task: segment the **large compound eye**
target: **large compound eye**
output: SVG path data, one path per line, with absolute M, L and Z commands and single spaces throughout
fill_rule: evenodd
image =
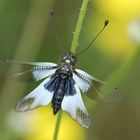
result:
M 73 67 L 75 65 L 75 61 L 72 59 L 71 58 L 71 62 L 70 62 Z
M 63 63 L 67 63 L 66 62 L 67 57 L 66 56 L 62 56 L 61 58 L 61 62 Z

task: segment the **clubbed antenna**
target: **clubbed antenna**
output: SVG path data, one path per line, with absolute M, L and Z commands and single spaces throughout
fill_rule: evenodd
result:
M 81 55 L 83 53 L 91 47 L 96 40 L 104 30 L 108 24 L 109 22 L 109 20 L 105 20 L 104 25 L 102 29 L 100 31 L 93 39 L 85 49 L 75 55 L 77 56 Z

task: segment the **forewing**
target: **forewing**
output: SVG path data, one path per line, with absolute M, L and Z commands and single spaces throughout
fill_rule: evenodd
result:
M 91 99 L 95 99 L 102 100 L 109 102 L 118 102 L 122 100 L 122 95 L 118 89 L 112 85 L 104 82 L 92 76 L 81 70 L 77 69 L 76 69 L 73 74 L 73 78 L 78 86 L 82 92 L 86 92 L 85 95 Z M 90 88 L 94 90 L 91 90 L 93 91 L 87 92 Z
M 81 70 L 77 69 L 76 69 L 73 74 L 73 78 L 78 86 L 82 92 L 87 92 L 92 85 L 93 79 L 93 77 L 85 72 Z
M 7 60 L 0 60 L 0 75 L 2 75 L 10 78 L 16 80 L 24 82 L 28 82 L 37 81 L 49 76 L 55 73 L 56 70 L 58 66 L 57 65 L 57 64 L 46 62 L 25 62 L 21 61 Z M 11 70 L 9 71 L 7 71 L 10 66 L 11 68 Z
M 90 120 L 88 112 L 87 112 L 83 102 L 79 88 L 76 84 L 75 86 L 76 92 L 77 93 L 72 96 L 64 96 L 63 100 L 61 105 L 62 109 L 63 110 L 70 114 L 73 119 L 75 120 L 81 125 L 86 128 L 88 128 L 90 124 Z
M 49 76 L 47 79 L 43 81 L 40 85 L 29 94 L 23 98 L 23 99 L 19 101 L 16 107 L 16 111 L 18 112 L 22 112 L 26 111 L 31 110 L 40 106 L 48 105 L 51 101 L 53 96 L 53 92 L 48 91 L 45 87 L 44 88 L 45 83 L 49 82 L 50 78 Z

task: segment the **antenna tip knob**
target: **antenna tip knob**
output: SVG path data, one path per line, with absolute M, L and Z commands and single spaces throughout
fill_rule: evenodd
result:
M 106 19 L 104 23 L 104 26 L 107 26 L 109 22 L 110 21 Z

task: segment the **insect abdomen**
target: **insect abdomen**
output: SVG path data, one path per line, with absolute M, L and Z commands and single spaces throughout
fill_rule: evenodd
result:
M 65 94 L 65 82 L 66 80 L 61 78 L 60 81 L 60 82 L 57 89 L 55 90 L 52 102 L 53 112 L 55 114 L 58 112 L 61 107 L 61 105 L 63 98 Z

